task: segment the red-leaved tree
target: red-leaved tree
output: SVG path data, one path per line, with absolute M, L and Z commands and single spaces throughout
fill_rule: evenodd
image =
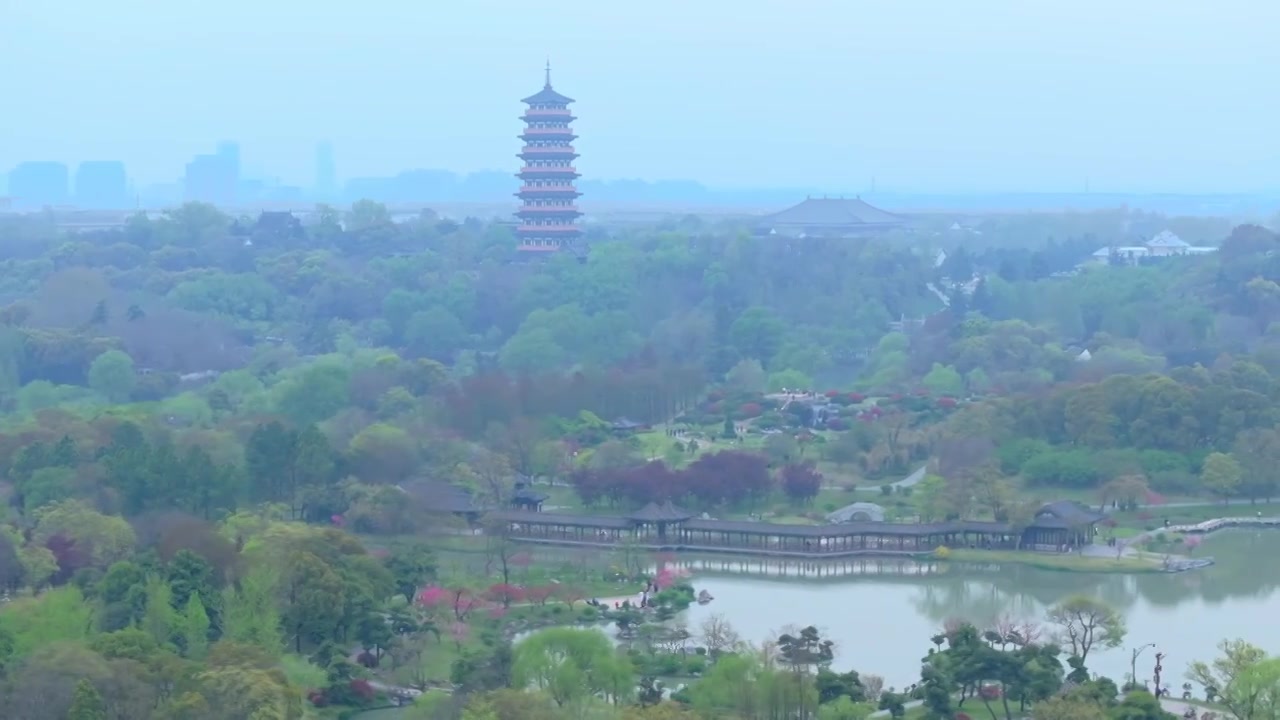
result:
M 788 464 L 779 471 L 779 481 L 784 492 L 794 503 L 809 503 L 818 495 L 823 483 L 823 475 L 817 471 L 813 462 L 809 461 L 802 464 Z
M 524 589 L 525 598 L 530 602 L 542 606 L 557 595 L 557 586 L 552 584 L 544 585 L 529 586 Z
M 526 596 L 526 592 L 519 587 L 511 584 L 498 583 L 491 586 L 484 592 L 484 598 L 489 601 L 501 604 L 503 608 L 508 608 L 513 604 L 522 602 Z

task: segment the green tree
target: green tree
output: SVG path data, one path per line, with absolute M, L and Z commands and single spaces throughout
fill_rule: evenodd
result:
M 964 396 L 965 385 L 963 377 L 951 366 L 934 363 L 931 370 L 923 378 L 921 382 L 930 392 L 936 395 L 942 395 L 954 397 Z
M 1149 692 L 1137 690 L 1125 694 L 1120 703 L 1109 711 L 1108 716 L 1109 720 L 1177 720 L 1177 716 L 1162 709 L 1159 700 Z
M 801 390 L 810 390 L 815 386 L 811 377 L 800 371 L 792 369 L 787 369 L 772 373 L 768 376 L 768 389 L 772 392 L 778 392 L 784 389 Z
M 419 457 L 417 445 L 407 432 L 400 428 L 386 423 L 376 423 L 363 429 L 351 440 L 349 450 L 352 468 L 357 476 L 366 481 L 397 482 L 407 478 L 418 465 Z
M 11 640 L 12 648 L 10 658 L 21 659 L 41 648 L 67 641 L 85 641 L 93 628 L 92 613 L 93 609 L 76 586 L 69 586 L 48 590 L 38 598 L 21 598 L 7 603 L 0 617 L 0 627 Z
M 67 715 L 67 720 L 107 720 L 107 710 L 106 705 L 98 691 L 88 679 L 82 679 L 76 685 L 72 703 Z
M 415 313 L 409 317 L 405 327 L 404 338 L 407 347 L 413 355 L 425 356 L 444 362 L 452 361 L 457 351 L 463 349 L 467 343 L 468 335 L 465 327 L 456 315 L 442 306 L 433 306 Z
M 516 373 L 533 374 L 552 370 L 563 365 L 566 358 L 566 351 L 556 340 L 553 334 L 546 328 L 536 328 L 531 330 L 522 330 L 510 338 L 499 351 L 499 361 L 504 369 Z
M 606 636 L 596 629 L 552 628 L 530 635 L 514 647 L 513 687 L 534 687 L 548 694 L 559 708 L 564 708 L 597 697 L 623 701 L 634 691 L 631 664 L 619 656 Z
M 1239 462 L 1241 469 L 1241 482 L 1237 492 L 1252 501 L 1260 498 L 1269 499 L 1280 493 L 1280 473 L 1276 473 L 1275 469 L 1280 466 L 1280 429 L 1272 428 L 1252 428 L 1237 435 L 1231 454 Z
M 407 547 L 400 548 L 391 554 L 386 563 L 387 568 L 391 573 L 395 583 L 396 591 L 405 598 L 407 602 L 412 603 L 416 594 L 437 576 L 437 558 L 428 546 L 422 543 L 416 543 Z
M 223 589 L 223 637 L 234 642 L 256 646 L 274 657 L 283 650 L 280 613 L 275 600 L 277 581 L 274 571 L 266 565 L 257 565 L 250 568 L 236 586 L 229 586 Z
M 734 320 L 729 329 L 729 335 L 740 356 L 748 358 L 759 358 L 766 366 L 780 348 L 787 330 L 786 323 L 770 308 L 763 306 L 754 306 L 745 310 Z
M 146 586 L 146 607 L 141 626 L 159 646 L 169 646 L 177 624 L 178 616 L 172 604 L 172 591 L 169 583 L 162 578 L 155 576 L 148 579 Z
M 208 651 L 210 623 L 209 617 L 198 593 L 192 593 L 189 598 L 180 621 L 181 631 L 185 649 L 185 656 L 190 659 L 197 660 L 202 659 Z
M 795 685 L 795 696 L 798 700 L 797 709 L 800 718 L 809 717 L 810 709 L 817 704 L 818 693 L 810 678 L 810 673 L 816 670 L 828 667 L 834 658 L 834 642 L 822 638 L 815 627 L 809 626 L 802 629 L 796 634 L 784 633 L 778 638 L 777 646 L 781 662 L 791 667 Z
M 1280 706 L 1280 660 L 1271 658 L 1260 648 L 1240 639 L 1221 641 L 1218 646 L 1222 654 L 1210 663 L 1193 661 L 1187 671 L 1188 678 L 1202 687 L 1206 694 L 1230 710 L 1237 719 L 1246 720 L 1276 717 Z
M 122 517 L 105 515 L 96 511 L 83 501 L 74 499 L 53 503 L 40 508 L 34 513 L 35 527 L 32 540 L 43 546 L 53 535 L 60 535 L 75 541 L 78 546 L 91 548 L 91 561 L 100 567 L 105 567 L 131 553 L 136 543 L 136 536 L 132 527 Z
M 1230 455 L 1218 452 L 1208 454 L 1203 463 L 1201 473 L 1201 483 L 1211 494 L 1222 499 L 1224 503 L 1233 495 L 1241 485 L 1242 475 L 1240 464 Z
M 1047 620 L 1058 628 L 1062 639 L 1073 656 L 1078 657 L 1083 665 L 1089 653 L 1093 648 L 1113 649 L 1121 645 L 1126 634 L 1126 628 L 1123 617 L 1113 608 L 1102 601 L 1088 596 L 1079 595 L 1068 598 L 1051 607 L 1047 615 Z
M 90 366 L 88 374 L 88 385 L 111 402 L 118 403 L 127 401 L 138 383 L 132 357 L 120 350 L 110 350 L 99 355 Z
M 348 405 L 350 401 L 349 385 L 351 380 L 351 371 L 346 365 L 327 360 L 312 365 L 290 374 L 274 388 L 277 408 L 298 425 L 304 426 L 324 421 Z
M 759 360 L 749 358 L 740 361 L 729 370 L 725 378 L 727 383 L 738 391 L 749 393 L 762 393 L 767 389 L 766 384 L 767 379 L 765 371 Z

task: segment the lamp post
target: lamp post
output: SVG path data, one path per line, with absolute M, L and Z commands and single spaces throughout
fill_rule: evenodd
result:
M 1130 680 L 1131 686 L 1136 687 L 1137 683 L 1136 672 L 1136 662 L 1138 658 L 1146 649 L 1155 647 L 1155 643 L 1149 643 L 1132 650 L 1131 653 L 1131 673 Z

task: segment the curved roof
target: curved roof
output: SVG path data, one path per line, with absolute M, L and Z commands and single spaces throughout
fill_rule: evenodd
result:
M 1185 242 L 1175 234 L 1168 230 L 1164 230 L 1156 235 L 1149 241 L 1145 244 L 1149 247 L 1182 248 L 1189 247 L 1189 243 Z
M 905 220 L 899 216 L 877 208 L 859 199 L 827 198 L 809 198 L 794 206 L 763 218 L 764 223 L 772 225 L 799 225 L 822 226 L 867 225 L 891 226 L 902 224 Z
M 652 502 L 626 517 L 630 520 L 643 523 L 666 522 L 681 522 L 694 517 L 694 513 L 675 506 L 672 502 L 668 501 L 661 504 Z
M 543 89 L 537 93 L 521 100 L 527 104 L 556 104 L 567 105 L 574 102 L 574 100 L 555 91 L 552 86 L 550 65 L 549 60 L 545 69 L 545 80 Z
M 547 84 L 537 93 L 523 99 L 522 102 L 528 104 L 558 104 L 567 105 L 576 101 L 554 90 L 550 84 Z

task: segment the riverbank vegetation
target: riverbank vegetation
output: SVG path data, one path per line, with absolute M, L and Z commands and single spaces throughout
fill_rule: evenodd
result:
M 911 243 L 811 241 L 801 250 L 725 227 L 686 222 L 593 239 L 589 255 L 518 263 L 509 231 L 499 224 L 424 216 L 399 224 L 377 203 L 360 202 L 346 216 L 324 207 L 305 222 L 283 213 L 233 219 L 200 204 L 133 218 L 121 229 L 69 234 L 41 215 L 0 219 L 0 592 L 0 674 L 13 717 L 50 720 L 104 704 L 113 718 L 289 718 L 369 707 L 396 685 L 450 685 L 463 697 L 506 686 L 511 634 L 550 625 L 637 622 L 625 608 L 584 604 L 611 595 L 635 597 L 654 560 L 625 543 L 611 550 L 610 567 L 546 567 L 470 510 L 510 506 L 520 489 L 545 496 L 544 509 L 571 512 L 623 511 L 666 499 L 717 517 L 816 523 L 853 500 L 876 501 L 895 522 L 985 517 L 1024 523 L 1039 501 L 1067 496 L 1118 511 L 1115 532 L 1157 528 L 1178 499 L 1258 501 L 1274 495 L 1280 365 L 1274 339 L 1280 239 L 1259 227 L 1222 230 L 1218 254 L 1076 270 L 1100 244 L 1120 239 L 1120 229 L 1168 222 L 1132 212 L 1043 218 L 1011 248 L 1008 218 L 992 218 L 985 234 L 921 233 Z M 673 662 L 638 649 L 631 672 L 703 672 L 691 658 Z M 925 478 L 898 483 L 922 466 Z
M 421 697 L 406 717 L 428 720 L 493 716 L 502 720 L 538 720 L 563 717 L 680 719 L 739 718 L 743 720 L 786 717 L 825 720 L 860 720 L 873 716 L 938 720 L 989 716 L 996 720 L 1027 718 L 1038 720 L 1164 720 L 1178 717 L 1166 707 L 1213 707 L 1243 720 L 1269 718 L 1280 706 L 1272 691 L 1278 680 L 1276 659 L 1240 639 L 1222 643 L 1222 657 L 1194 664 L 1176 700 L 1167 688 L 1160 654 L 1141 668 L 1141 677 L 1112 679 L 1089 673 L 1089 657 L 1122 647 L 1127 634 L 1124 619 L 1098 599 L 1070 597 L 1049 610 L 1043 622 L 1002 620 L 985 630 L 957 619 L 950 621 L 923 646 L 920 679 L 903 688 L 886 687 L 882 679 L 871 674 L 830 669 L 839 651 L 815 626 L 784 629 L 762 646 L 745 645 L 718 616 L 711 616 L 698 633 L 663 650 L 673 656 L 697 658 L 692 676 L 659 678 L 645 673 L 653 666 L 635 662 L 635 649 L 615 647 L 600 630 L 563 628 L 538 632 L 515 645 L 511 687 L 466 697 L 436 693 Z

